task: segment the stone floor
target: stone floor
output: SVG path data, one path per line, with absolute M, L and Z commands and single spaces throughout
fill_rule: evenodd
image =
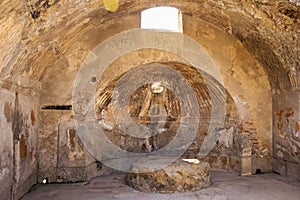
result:
M 147 193 L 136 191 L 126 185 L 123 179 L 125 174 L 118 173 L 97 177 L 87 183 L 65 184 L 54 184 L 38 185 L 32 188 L 31 192 L 24 196 L 21 200 L 40 200 L 42 199 L 49 200 L 53 199 L 58 200 L 112 200 L 132 200 L 136 199 L 143 200 L 182 200 L 252 200 L 256 199 L 267 200 L 300 200 L 300 182 L 291 181 L 281 176 L 274 174 L 267 174 L 255 175 L 247 177 L 242 177 L 235 174 L 224 172 L 212 172 L 212 185 L 208 188 L 193 192 L 169 194 Z

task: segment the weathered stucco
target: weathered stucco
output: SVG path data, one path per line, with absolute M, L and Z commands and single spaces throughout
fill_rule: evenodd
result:
M 83 61 L 96 46 L 115 34 L 140 27 L 140 12 L 147 8 L 157 6 L 174 6 L 182 12 L 183 20 L 183 33 L 198 43 L 210 56 L 220 72 L 228 97 L 226 110 L 228 119 L 222 128 L 227 130 L 234 125 L 238 135 L 244 135 L 251 143 L 251 163 L 238 157 L 234 153 L 238 148 L 228 145 L 228 137 L 221 137 L 220 146 L 216 146 L 207 159 L 212 168 L 241 171 L 241 163 L 246 163 L 252 172 L 269 172 L 273 170 L 281 174 L 300 179 L 299 129 L 300 119 L 299 107 L 300 65 L 300 1 L 274 0 L 223 0 L 219 1 L 211 0 L 202 1 L 152 0 L 130 1 L 120 0 L 116 12 L 107 11 L 102 1 L 70 0 L 66 1 L 54 0 L 1 0 L 0 5 L 0 124 L 1 129 L 0 152 L 0 199 L 17 199 L 29 190 L 31 186 L 45 178 L 51 181 L 83 181 L 97 174 L 106 172 L 102 165 L 93 158 L 78 137 L 74 124 L 72 113 L 72 94 L 74 81 Z M 95 76 L 101 90 L 107 85 L 113 86 L 113 80 L 128 70 L 150 62 L 168 63 L 174 61 L 185 64 L 187 60 L 177 54 L 153 48 L 141 48 L 137 50 L 128 52 L 112 62 L 102 78 Z M 193 76 L 191 72 L 186 72 L 186 77 Z M 203 127 L 199 132 L 207 130 Z M 201 134 L 197 139 L 201 140 Z M 126 145 L 126 140 L 122 141 Z
M 273 139 L 274 148 L 273 152 L 274 156 L 274 165 L 273 169 L 278 173 L 292 177 L 300 178 L 300 149 L 299 120 L 299 92 L 289 92 L 284 94 L 278 95 L 276 99 L 274 97 L 273 114 L 274 125 L 273 130 L 274 134 Z
M 1 198 L 6 199 L 10 197 L 17 199 L 24 195 L 32 185 L 36 184 L 37 172 L 37 130 L 36 115 L 38 115 L 38 98 L 35 96 L 29 96 L 17 93 L 14 93 L 1 89 L 1 111 L 4 111 L 1 115 L 1 157 L 0 169 L 1 173 L 0 180 L 2 185 L 1 190 L 2 195 Z

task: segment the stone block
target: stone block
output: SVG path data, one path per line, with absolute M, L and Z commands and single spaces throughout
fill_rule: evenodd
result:
M 287 161 L 287 166 L 286 164 L 287 168 L 286 166 L 287 170 L 287 176 L 300 181 L 300 163 L 291 162 Z
M 241 170 L 241 161 L 239 157 L 229 157 L 229 170 L 235 172 L 240 172 Z
M 252 170 L 251 172 L 252 168 L 251 165 L 252 161 L 252 157 L 250 156 L 244 156 L 246 157 L 241 157 L 241 175 L 244 176 L 250 175 L 252 174 Z
M 166 167 L 155 171 L 151 171 L 151 169 L 157 160 L 153 162 L 147 161 L 138 162 L 133 164 L 132 169 L 133 173 L 128 173 L 125 178 L 127 184 L 135 189 L 142 191 L 149 192 L 171 193 L 176 192 L 182 192 L 199 190 L 199 189 L 207 187 L 211 184 L 209 169 L 209 165 L 207 162 L 203 162 L 196 159 L 179 160 L 172 163 Z M 150 172 L 140 173 L 138 172 L 142 171 L 147 171 L 148 168 Z
M 273 158 L 273 171 L 282 175 L 286 176 L 287 174 L 287 165 L 286 161 L 282 160 L 283 159 Z

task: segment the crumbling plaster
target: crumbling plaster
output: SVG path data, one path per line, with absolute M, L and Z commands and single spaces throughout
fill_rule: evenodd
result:
M 0 108 L 1 129 L 0 152 L 0 183 L 6 183 L 0 189 L 0 198 L 19 198 L 36 182 L 38 161 L 49 162 L 48 168 L 55 180 L 57 163 L 48 161 L 57 158 L 59 137 L 59 122 L 68 123 L 72 117 L 69 111 L 38 111 L 44 105 L 71 105 L 71 93 L 74 79 L 82 61 L 93 48 L 102 41 L 117 33 L 139 27 L 140 21 L 140 11 L 150 7 L 167 5 L 176 7 L 182 12 L 184 23 L 184 33 L 202 45 L 214 60 L 219 68 L 226 88 L 230 93 L 238 109 L 241 122 L 239 128 L 247 134 L 256 136 L 252 140 L 257 142 L 256 155 L 253 169 L 261 168 L 265 171 L 271 171 L 272 150 L 274 154 L 273 170 L 283 174 L 298 177 L 299 160 L 287 153 L 282 157 L 277 155 L 278 149 L 272 149 L 279 142 L 273 134 L 278 134 L 276 113 L 290 108 L 294 111 L 293 120 L 299 123 L 299 96 L 297 91 L 292 89 L 287 74 L 292 67 L 299 70 L 300 44 L 300 9 L 298 1 L 274 0 L 200 1 L 147 1 L 119 1 L 119 9 L 115 12 L 106 11 L 102 1 L 71 0 L 67 1 L 53 0 L 40 0 L 16 1 L 4 0 L 0 2 L 0 52 Z M 84 173 L 95 175 L 96 171 L 88 167 L 94 160 L 87 155 Z M 48 129 L 57 131 L 52 136 L 46 137 Z M 50 146 L 47 142 L 57 145 L 53 152 L 49 151 Z M 46 158 L 42 156 L 46 151 L 50 156 Z M 39 156 L 37 156 L 38 137 L 39 139 Z M 51 120 L 42 120 L 48 114 Z M 155 55 L 164 53 L 154 50 Z M 72 171 L 70 176 L 66 175 L 67 180 L 72 178 Z M 45 169 L 40 178 L 44 177 Z M 144 55 L 151 56 L 151 52 Z

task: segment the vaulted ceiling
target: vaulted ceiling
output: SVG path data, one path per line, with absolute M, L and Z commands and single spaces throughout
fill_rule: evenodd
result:
M 106 9 L 102 0 L 70 0 L 66 1 L 56 0 L 3 0 L 0 4 L 0 36 L 0 83 L 4 88 L 25 87 L 35 90 L 39 90 L 39 84 L 58 58 L 67 53 L 76 41 L 84 41 L 90 44 L 86 52 L 90 50 L 100 42 L 114 34 L 128 29 L 139 28 L 139 23 L 132 22 L 130 16 L 138 16 L 141 11 L 147 8 L 157 6 L 174 6 L 181 10 L 184 19 L 194 18 L 203 20 L 214 25 L 240 40 L 247 50 L 260 62 L 267 72 L 272 88 L 284 89 L 287 83 L 287 71 L 292 67 L 300 67 L 300 8 L 295 1 L 278 0 L 253 0 L 249 1 L 243 0 L 208 0 L 204 1 L 200 0 L 191 1 L 185 0 L 141 0 L 137 1 L 119 0 L 116 11 L 112 12 Z

